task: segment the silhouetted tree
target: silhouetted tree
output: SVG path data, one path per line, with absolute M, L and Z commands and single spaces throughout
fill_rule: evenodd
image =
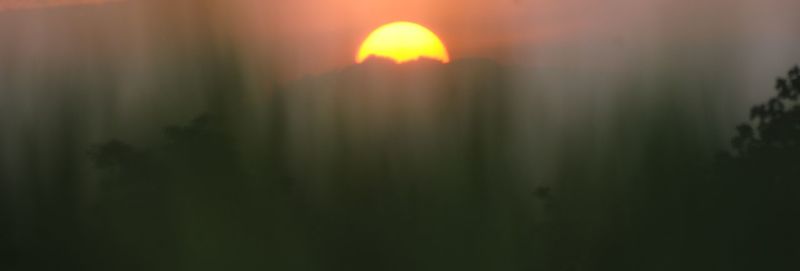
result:
M 751 110 L 751 121 L 737 126 L 737 134 L 732 140 L 733 153 L 727 154 L 723 157 L 724 164 L 740 177 L 744 177 L 759 181 L 761 186 L 768 184 L 779 185 L 784 192 L 798 192 L 798 185 L 800 177 L 800 168 L 798 164 L 800 152 L 800 104 L 797 100 L 800 96 L 800 67 L 796 66 L 789 71 L 787 77 L 778 79 L 775 86 L 777 95 L 765 103 L 754 106 Z
M 210 116 L 204 115 L 196 118 L 186 125 L 167 126 L 163 131 L 165 142 L 149 150 L 139 150 L 131 145 L 116 139 L 94 147 L 88 153 L 93 163 L 98 169 L 106 171 L 110 170 L 119 172 L 123 175 L 132 176 L 139 176 L 146 171 L 151 171 L 160 168 L 158 173 L 165 174 L 174 171 L 178 166 L 187 167 L 194 171 L 202 174 L 212 170 L 218 170 L 222 168 L 230 170 L 235 164 L 235 153 L 232 141 L 227 136 L 224 132 L 220 130 Z
M 776 85 L 777 94 L 767 102 L 754 106 L 751 110 L 751 121 L 737 126 L 737 134 L 732 140 L 733 152 L 723 154 L 719 161 L 718 176 L 720 180 L 706 196 L 715 200 L 717 208 L 712 217 L 722 220 L 716 232 L 727 243 L 723 245 L 730 254 L 724 256 L 738 268 L 745 270 L 759 269 L 766 270 L 796 270 L 794 261 L 800 252 L 795 246 L 800 240 L 800 146 L 800 105 L 798 101 L 800 94 L 800 67 L 796 66 L 789 71 L 787 77 L 778 79 Z
M 738 134 L 731 142 L 736 151 L 735 156 L 742 158 L 750 156 L 773 155 L 780 155 L 796 151 L 800 142 L 800 104 L 796 103 L 800 95 L 800 67 L 796 66 L 788 73 L 787 78 L 779 78 L 776 83 L 777 95 L 765 103 L 754 106 L 751 110 L 751 122 L 742 124 L 737 127 Z
M 186 125 L 167 126 L 163 131 L 163 141 L 147 148 L 138 148 L 118 140 L 112 140 L 91 149 L 89 153 L 92 162 L 102 174 L 99 202 L 102 216 L 102 229 L 106 231 L 106 245 L 114 248 L 105 252 L 112 255 L 107 267 L 118 269 L 117 262 L 133 261 L 150 266 L 160 266 L 178 264 L 173 255 L 181 252 L 180 247 L 186 245 L 176 232 L 195 227 L 201 231 L 209 224 L 248 218 L 244 215 L 229 217 L 231 210 L 247 213 L 242 206 L 246 205 L 248 195 L 243 187 L 244 180 L 233 142 L 215 119 L 203 114 Z M 200 239 L 191 242 L 222 242 L 215 239 L 225 239 L 232 229 L 224 228 L 218 230 L 206 240 Z M 127 247 L 118 247 L 116 243 L 126 243 Z M 218 254 L 223 253 L 204 251 L 201 253 Z

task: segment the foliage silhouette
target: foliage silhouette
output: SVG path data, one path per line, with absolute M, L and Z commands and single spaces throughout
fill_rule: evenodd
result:
M 221 239 L 229 238 L 236 231 L 223 223 L 239 218 L 226 212 L 237 210 L 245 214 L 251 214 L 246 208 L 249 199 L 233 142 L 221 127 L 220 122 L 207 115 L 203 115 L 186 124 L 166 127 L 163 131 L 163 140 L 152 148 L 140 149 L 115 139 L 91 149 L 89 156 L 102 175 L 102 189 L 99 201 L 100 220 L 94 224 L 99 224 L 100 246 L 110 247 L 102 252 L 108 254 L 108 260 L 101 262 L 99 269 L 108 268 L 127 270 L 122 262 L 133 262 L 150 267 L 200 269 L 177 260 L 175 255 L 186 253 L 184 246 L 204 247 L 195 243 L 225 242 Z M 219 236 L 185 240 L 180 238 L 180 233 L 188 231 L 212 231 Z M 204 257 L 212 254 L 225 255 L 232 252 L 218 251 L 211 248 L 200 252 Z M 123 248 L 114 244 L 116 243 L 129 244 Z
M 165 164 L 189 166 L 199 171 L 207 171 L 217 169 L 234 167 L 236 156 L 232 141 L 220 129 L 209 115 L 201 115 L 184 126 L 168 126 L 163 131 L 164 143 L 154 149 L 148 150 L 138 150 L 131 145 L 115 139 L 103 144 L 93 147 L 89 154 L 90 159 L 97 168 L 103 170 L 115 169 L 119 171 L 127 171 L 122 175 L 134 173 L 130 171 L 146 171 L 145 165 L 154 166 L 159 163 Z
M 701 196 L 714 199 L 716 203 L 704 205 L 713 209 L 705 218 L 699 219 L 720 227 L 712 234 L 725 246 L 723 256 L 731 262 L 730 270 L 794 270 L 797 254 L 796 245 L 800 240 L 800 188 L 800 168 L 798 164 L 800 152 L 800 105 L 797 100 L 800 95 L 800 67 L 795 66 L 788 73 L 787 77 L 778 79 L 775 87 L 777 94 L 765 103 L 752 107 L 750 121 L 736 127 L 737 135 L 730 141 L 734 151 L 722 153 L 718 159 L 717 168 L 718 181 Z
M 800 67 L 796 66 L 788 72 L 787 78 L 779 78 L 776 82 L 777 95 L 765 103 L 754 106 L 751 110 L 751 123 L 744 123 L 737 127 L 738 134 L 732 141 L 732 145 L 736 151 L 735 156 L 742 158 L 749 156 L 757 156 L 782 155 L 783 153 L 796 152 L 800 141 L 800 104 L 796 103 L 800 95 Z

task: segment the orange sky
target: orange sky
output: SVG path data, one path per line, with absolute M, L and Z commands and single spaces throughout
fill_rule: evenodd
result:
M 502 49 L 555 36 L 556 27 L 547 27 L 546 13 L 558 11 L 545 0 L 502 0 L 498 1 L 464 0 L 442 0 L 438 1 L 416 0 L 392 1 L 357 0 L 311 0 L 275 1 L 243 0 L 244 26 L 249 29 L 246 35 L 259 37 L 260 47 L 283 52 L 281 56 L 289 63 L 304 71 L 319 72 L 351 62 L 360 42 L 375 28 L 392 21 L 411 21 L 424 25 L 439 35 L 454 58 L 469 57 L 480 57 L 499 58 L 508 57 L 509 51 Z M 534 27 L 525 21 L 532 17 L 539 17 L 539 24 Z M 560 25 L 562 30 L 568 25 Z
M 242 0 L 244 25 L 252 29 L 247 33 L 261 41 L 257 46 L 277 52 L 288 63 L 285 68 L 314 73 L 322 72 L 350 63 L 359 44 L 370 31 L 385 23 L 398 20 L 413 21 L 429 27 L 441 37 L 454 59 L 466 57 L 486 57 L 501 61 L 532 62 L 525 59 L 533 55 L 538 62 L 583 65 L 603 61 L 612 63 L 616 61 L 643 62 L 654 56 L 664 56 L 664 50 L 684 51 L 683 46 L 704 50 L 724 45 L 748 47 L 747 43 L 764 41 L 763 37 L 754 38 L 749 35 L 760 35 L 766 30 L 789 33 L 786 27 L 800 22 L 799 17 L 788 11 L 800 9 L 800 0 L 709 0 L 705 1 L 687 0 L 404 0 L 296 0 L 288 1 Z M 771 44 L 788 44 L 788 41 L 770 41 Z M 580 63 L 569 63 L 575 58 Z
M 400 20 L 417 22 L 436 32 L 448 47 L 452 58 L 478 57 L 525 63 L 555 63 L 559 65 L 592 65 L 599 62 L 610 63 L 618 62 L 639 63 L 654 57 L 666 56 L 665 51 L 688 52 L 682 47 L 691 47 L 693 51 L 717 48 L 719 44 L 733 46 L 756 59 L 777 59 L 781 53 L 792 49 L 779 46 L 792 44 L 800 18 L 794 11 L 800 9 L 800 1 L 790 0 L 540 0 L 214 0 L 0 0 L 0 9 L 46 7 L 105 2 L 144 3 L 168 3 L 185 12 L 180 16 L 166 15 L 200 30 L 209 26 L 193 23 L 208 16 L 192 14 L 192 7 L 213 2 L 214 9 L 227 11 L 237 23 L 235 29 L 241 38 L 237 45 L 249 54 L 260 52 L 281 65 L 281 69 L 291 74 L 311 74 L 324 72 L 351 64 L 361 41 L 374 29 L 385 23 Z M 158 42 L 147 38 L 155 33 L 176 29 L 170 25 L 154 27 L 149 18 L 138 13 L 155 11 L 138 5 L 124 4 L 115 8 L 121 16 L 100 16 L 114 19 L 96 27 L 103 29 L 118 24 L 130 24 L 130 40 L 145 44 Z M 38 38 L 56 43 L 63 33 L 51 31 Z M 108 39 L 115 39 L 116 35 L 106 35 Z

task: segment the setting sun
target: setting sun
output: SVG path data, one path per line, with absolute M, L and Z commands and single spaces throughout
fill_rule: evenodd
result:
M 447 64 L 450 60 L 449 55 L 446 48 L 437 35 L 430 30 L 418 24 L 407 22 L 396 22 L 384 25 L 373 31 L 362 44 L 356 57 L 356 63 L 362 63 L 368 58 L 373 56 L 391 59 L 398 63 L 402 63 L 416 60 L 422 58 L 427 58 L 437 60 Z

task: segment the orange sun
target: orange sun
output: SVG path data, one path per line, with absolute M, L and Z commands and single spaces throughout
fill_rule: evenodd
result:
M 397 63 L 402 63 L 416 60 L 422 58 L 427 58 L 440 61 L 443 63 L 449 63 L 450 59 L 446 48 L 437 35 L 430 30 L 418 24 L 407 22 L 394 22 L 382 26 L 372 32 L 362 44 L 356 57 L 356 63 L 363 63 L 367 58 L 374 56 L 392 59 Z

